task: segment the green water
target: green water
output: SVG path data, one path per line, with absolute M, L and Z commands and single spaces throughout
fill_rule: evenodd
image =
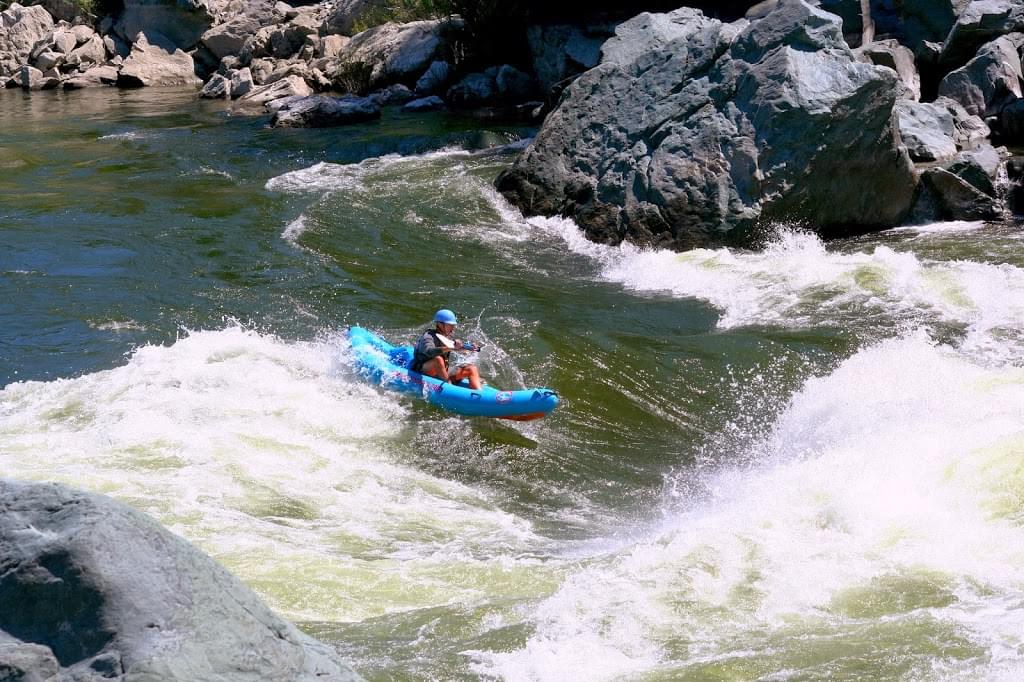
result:
M 65 93 L 0 92 L 0 387 L 0 474 L 99 489 L 147 511 L 218 558 L 285 615 L 336 646 L 367 679 L 938 679 L 1019 673 L 1018 591 L 1024 586 L 1024 540 L 1016 524 L 1023 498 L 991 469 L 1021 454 L 1024 263 L 1019 228 L 1009 225 L 894 232 L 828 245 L 788 231 L 766 253 L 708 250 L 679 255 L 586 245 L 564 222 L 523 220 L 492 191 L 491 183 L 533 131 L 444 114 L 409 116 L 389 109 L 379 123 L 328 130 L 272 130 L 262 116 L 199 100 L 189 90 L 103 90 Z M 396 341 L 412 339 L 440 306 L 457 311 L 461 333 L 489 345 L 477 362 L 494 386 L 553 386 L 564 400 L 552 417 L 526 425 L 454 417 L 362 385 L 352 372 L 341 332 L 349 323 L 369 327 Z

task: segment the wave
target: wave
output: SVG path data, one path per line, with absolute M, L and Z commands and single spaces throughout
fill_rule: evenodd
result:
M 810 380 L 789 402 L 771 431 L 736 459 L 749 463 L 708 475 L 705 498 L 666 502 L 666 520 L 644 540 L 596 558 L 575 573 L 529 618 L 534 630 L 525 645 L 512 652 L 474 651 L 476 672 L 509 680 L 611 679 L 654 674 L 666 677 L 761 677 L 769 674 L 888 679 L 907 676 L 974 679 L 1013 678 L 1024 672 L 1018 653 L 1024 641 L 1019 605 L 1024 575 L 1024 472 L 1018 464 L 1024 451 L 1024 371 L 985 368 L 920 333 L 883 342 L 859 352 L 828 376 Z
M 402 462 L 410 424 L 407 403 L 375 390 L 351 374 L 347 343 L 336 335 L 301 344 L 235 327 L 218 331 L 193 332 L 170 345 L 139 348 L 122 367 L 69 380 L 11 383 L 0 392 L 0 464 L 5 476 L 34 480 L 53 480 L 111 495 L 149 513 L 173 530 L 198 544 L 258 591 L 278 610 L 292 619 L 343 622 L 442 603 L 477 600 L 482 586 L 508 591 L 537 571 L 534 556 L 546 546 L 527 521 L 502 511 L 487 494 L 454 481 L 434 477 Z

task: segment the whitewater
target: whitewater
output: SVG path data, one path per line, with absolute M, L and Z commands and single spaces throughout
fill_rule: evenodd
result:
M 171 191 L 152 261 L 146 243 L 99 231 L 92 238 L 136 254 L 96 269 L 161 272 L 160 261 L 179 250 L 195 256 L 154 288 L 187 296 L 188 307 L 150 293 L 145 272 L 124 288 L 153 298 L 137 309 L 126 296 L 88 313 L 80 338 L 119 350 L 107 364 L 10 379 L 0 390 L 0 471 L 5 477 L 56 481 L 110 495 L 150 514 L 215 557 L 290 620 L 338 647 L 368 679 L 622 680 L 731 679 L 1019 679 L 1024 673 L 1024 268 L 1017 227 L 943 222 L 833 243 L 784 225 L 763 250 L 700 249 L 683 253 L 591 243 L 570 220 L 521 216 L 490 184 L 520 143 L 480 149 L 444 139 L 420 153 L 389 153 L 348 163 L 320 159 L 310 150 L 290 151 L 265 170 L 262 156 L 213 176 L 200 158 L 176 157 L 173 182 L 221 183 L 250 200 L 225 199 L 224 217 L 211 232 L 171 218 L 180 207 Z M 353 370 L 344 325 L 365 324 L 394 341 L 414 338 L 439 301 L 459 301 L 466 332 L 489 343 L 481 368 L 502 384 L 551 384 L 566 401 L 542 423 L 504 425 L 452 417 L 363 383 Z M 103 144 L 184 154 L 178 131 L 123 129 L 121 121 L 95 137 Z M 38 289 L 62 277 L 46 260 L 8 257 L 0 262 L 4 284 Z M 43 244 L 27 210 L 15 254 Z M 85 267 L 65 296 L 52 306 L 68 306 L 94 272 Z M 59 334 L 40 317 L 36 345 Z

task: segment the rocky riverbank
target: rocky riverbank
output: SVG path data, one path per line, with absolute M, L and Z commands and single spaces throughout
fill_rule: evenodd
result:
M 1024 211 L 1020 174 L 1024 162 L 1008 150 L 1024 143 L 1021 55 L 1024 47 L 1024 6 L 1011 0 L 912 2 L 841 0 L 764 0 L 736 20 L 734 2 L 711 17 L 712 2 L 622 21 L 616 13 L 521 26 L 525 56 L 514 64 L 481 62 L 481 27 L 457 15 L 362 28 L 381 3 L 349 0 L 299 6 L 268 0 L 127 0 L 101 19 L 83 13 L 69 0 L 46 0 L 38 6 L 10 5 L 0 16 L 0 80 L 27 90 L 100 86 L 196 85 L 202 97 L 230 99 L 271 115 L 271 126 L 331 126 L 373 120 L 389 105 L 413 112 L 452 108 L 543 124 L 535 141 L 497 184 L 503 194 L 526 213 L 572 216 L 592 239 L 613 244 L 623 240 L 681 248 L 720 243 L 750 244 L 766 223 L 802 223 L 826 237 L 874 230 L 909 222 L 949 219 L 1003 220 Z
M 602 46 L 600 64 L 572 84 L 529 148 L 496 182 L 502 194 L 529 214 L 570 215 L 597 241 L 614 244 L 624 240 L 682 249 L 711 244 L 749 244 L 762 225 L 795 222 L 828 237 L 943 219 L 1000 220 L 1022 212 L 1020 162 L 1006 147 L 1024 143 L 1021 56 L 1024 39 L 1024 4 L 1006 1 L 902 3 L 876 22 L 862 21 L 851 37 L 836 10 L 859 3 L 784 1 L 760 3 L 743 19 L 727 24 L 686 8 L 666 14 L 643 14 L 616 27 L 616 35 Z M 872 2 L 872 14 L 881 13 L 887 3 Z
M 273 613 L 252 591 L 205 554 L 143 514 L 103 496 L 77 491 L 55 484 L 32 484 L 0 479 L 0 677 L 4 680 L 182 680 L 334 680 L 343 682 L 359 680 L 331 648 L 307 636 Z

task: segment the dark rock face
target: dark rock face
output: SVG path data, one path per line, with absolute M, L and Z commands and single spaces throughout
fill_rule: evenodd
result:
M 207 556 L 140 513 L 104 497 L 76 491 L 54 484 L 32 484 L 0 480 L 0 643 L 0 679 L 46 680 L 59 679 L 164 680 L 359 680 L 328 647 L 308 637 L 270 611 L 255 594 Z
M 897 76 L 892 70 L 858 62 L 844 40 L 839 19 L 800 0 L 784 0 L 762 20 L 724 24 L 686 8 L 662 15 L 643 14 L 617 27 L 616 37 L 604 44 L 602 62 L 571 85 L 528 149 L 497 181 L 498 190 L 527 214 L 560 214 L 573 217 L 592 239 L 612 244 L 627 240 L 680 248 L 747 241 L 759 222 L 802 221 L 825 237 L 898 224 L 910 207 L 916 185 L 911 160 L 899 143 L 893 124 Z

